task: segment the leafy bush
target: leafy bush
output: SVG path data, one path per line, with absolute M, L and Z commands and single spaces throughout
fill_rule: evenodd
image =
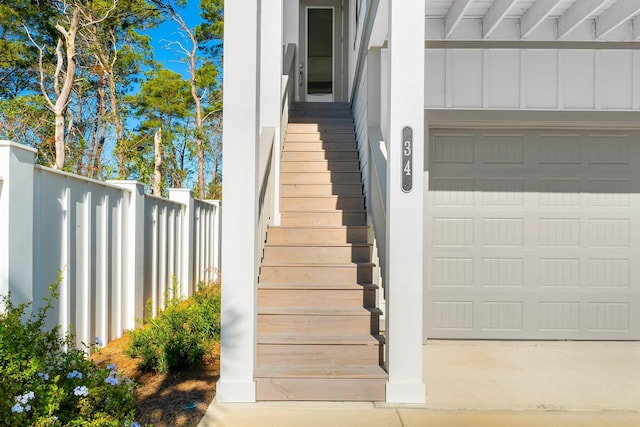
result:
M 158 313 L 156 318 L 147 317 L 143 327 L 130 332 L 131 341 L 125 352 L 129 356 L 142 358 L 141 367 L 146 370 L 153 370 L 157 372 L 164 373 L 192 366 L 203 359 L 206 352 L 210 351 L 214 342 L 219 341 L 220 329 L 220 290 L 218 285 L 208 285 L 200 284 L 194 295 L 184 301 L 175 296 L 166 302 L 166 308 Z
M 31 303 L 14 305 L 8 295 L 2 297 L 4 309 L 0 314 L 0 425 L 17 426 L 137 426 L 137 423 L 129 421 L 134 419 L 136 404 L 134 394 L 134 383 L 118 374 L 114 365 L 99 369 L 92 361 L 88 360 L 84 351 L 75 348 L 73 335 L 69 334 L 61 337 L 58 326 L 51 330 L 46 329 L 46 314 L 52 307 L 52 302 L 57 296 L 57 283 L 50 287 L 50 296 L 45 299 L 45 306 L 34 313 L 25 314 Z

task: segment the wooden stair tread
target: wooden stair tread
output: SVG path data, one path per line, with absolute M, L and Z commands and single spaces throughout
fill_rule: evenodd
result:
M 371 247 L 373 244 L 365 243 L 327 243 L 322 243 L 322 242 L 310 244 L 309 243 L 289 242 L 271 242 L 267 240 L 264 247 L 324 247 L 334 247 L 338 248 L 349 247 Z
M 269 366 L 264 368 L 257 366 L 254 373 L 254 378 L 350 378 L 354 379 L 363 378 L 386 379 L 388 375 L 382 367 L 378 366 L 346 366 L 324 367 L 309 367 L 287 366 L 277 367 Z
M 344 225 L 319 226 L 286 226 L 279 225 L 281 226 L 272 226 L 268 228 L 270 229 L 293 230 L 307 229 L 308 230 L 335 230 L 356 229 L 368 229 L 369 227 L 365 225 L 346 226 Z
M 317 267 L 319 264 L 317 263 L 308 262 L 274 261 L 267 261 L 262 263 L 262 266 L 271 267 L 303 267 L 307 266 L 312 267 Z M 343 268 L 366 267 L 375 267 L 376 264 L 369 262 L 356 262 L 334 263 L 326 263 L 326 262 L 319 265 L 329 268 Z
M 327 283 L 321 284 L 299 283 L 284 283 L 262 282 L 258 282 L 258 289 L 272 289 L 295 290 L 369 290 L 375 290 L 379 288 L 379 286 L 374 284 L 357 284 L 359 283 L 345 284 Z
M 362 209 L 342 209 L 338 208 L 336 209 L 328 209 L 322 210 L 318 209 L 306 210 L 296 210 L 288 208 L 281 210 L 281 213 L 307 213 L 311 214 L 338 213 L 366 213 L 366 210 Z
M 384 342 L 384 337 L 380 335 L 330 335 L 278 334 L 259 334 L 257 340 L 258 344 L 273 345 L 283 344 L 298 345 L 377 345 Z
M 349 102 L 301 102 L 295 101 L 290 103 L 290 109 L 344 109 L 351 109 L 351 106 Z
M 372 307 L 296 307 L 268 307 L 260 306 L 257 311 L 259 315 L 298 315 L 321 316 L 366 316 L 382 314 L 380 309 Z

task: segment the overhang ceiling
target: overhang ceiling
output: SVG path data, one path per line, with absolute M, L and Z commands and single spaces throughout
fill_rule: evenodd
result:
M 524 40 L 549 41 L 640 41 L 640 0 L 425 0 L 426 29 L 425 40 Z

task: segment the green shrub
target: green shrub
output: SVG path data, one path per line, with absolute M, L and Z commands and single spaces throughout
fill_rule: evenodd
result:
M 0 425 L 17 426 L 134 426 L 138 423 L 128 421 L 134 419 L 136 405 L 134 393 L 134 383 L 118 374 L 112 364 L 106 368 L 99 368 L 86 357 L 86 352 L 75 348 L 73 335 L 69 334 L 61 337 L 58 326 L 51 330 L 46 329 L 46 314 L 52 307 L 52 302 L 57 296 L 57 283 L 50 287 L 50 296 L 45 299 L 46 305 L 35 313 L 26 314 L 31 304 L 13 305 L 9 295 L 3 296 L 4 311 L 0 312 Z
M 200 284 L 194 295 L 184 301 L 174 297 L 166 302 L 166 308 L 158 313 L 156 318 L 147 317 L 143 327 L 130 332 L 131 341 L 125 352 L 129 356 L 142 358 L 141 367 L 146 370 L 153 370 L 161 373 L 165 373 L 191 366 L 202 360 L 207 351 L 210 351 L 214 342 L 219 341 L 220 329 L 220 290 L 218 285 L 206 285 Z

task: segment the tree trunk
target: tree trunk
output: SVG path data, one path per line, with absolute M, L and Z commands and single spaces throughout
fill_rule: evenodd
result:
M 162 196 L 162 190 L 161 186 L 162 180 L 162 142 L 161 129 L 159 128 L 156 132 L 154 136 L 154 148 L 155 152 L 154 173 L 154 177 L 153 196 Z
M 79 25 L 79 9 L 75 8 L 71 18 L 69 30 L 64 29 L 61 25 L 56 25 L 56 28 L 64 38 L 65 51 L 66 55 L 66 69 L 61 90 L 56 90 L 57 99 L 56 100 L 53 110 L 55 118 L 55 140 L 56 158 L 55 169 L 63 169 L 65 160 L 65 124 L 64 113 L 66 109 L 75 78 L 76 65 L 75 60 L 75 46 L 76 36 Z M 58 59 L 58 65 L 56 69 L 56 89 L 60 86 L 57 85 L 59 75 L 58 71 L 62 69 L 62 65 L 60 62 L 61 57 L 59 54 Z

